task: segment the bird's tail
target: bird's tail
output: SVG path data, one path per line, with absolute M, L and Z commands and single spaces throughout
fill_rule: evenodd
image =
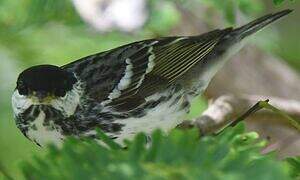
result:
M 231 35 L 235 35 L 237 38 L 242 39 L 258 31 L 266 26 L 271 23 L 292 12 L 292 10 L 288 9 L 272 14 L 269 14 L 255 20 L 241 27 L 237 28 L 233 30 Z

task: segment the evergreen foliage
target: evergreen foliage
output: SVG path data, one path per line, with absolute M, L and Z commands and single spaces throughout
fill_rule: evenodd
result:
M 26 179 L 134 179 L 223 179 L 236 180 L 241 179 L 286 180 L 299 175 L 299 160 L 291 158 L 288 162 L 293 165 L 293 169 L 285 162 L 277 161 L 272 154 L 261 155 L 260 150 L 266 143 L 257 140 L 258 136 L 255 132 L 245 133 L 243 124 L 240 124 L 236 127 L 227 129 L 221 134 L 217 136 L 203 137 L 199 138 L 198 130 L 194 129 L 186 131 L 178 130 L 174 130 L 167 135 L 158 130 L 152 134 L 152 144 L 147 146 L 146 141 L 146 136 L 143 134 L 138 134 L 133 141 L 125 141 L 127 148 L 121 148 L 112 141 L 104 137 L 104 134 L 100 134 L 101 139 L 105 138 L 106 145 L 99 145 L 96 141 L 85 139 L 84 141 L 75 139 L 68 139 L 61 149 L 54 146 L 49 146 L 47 154 L 44 156 L 35 157 L 33 162 L 27 162 L 23 164 L 23 172 Z M 295 170 L 289 175 L 289 169 Z

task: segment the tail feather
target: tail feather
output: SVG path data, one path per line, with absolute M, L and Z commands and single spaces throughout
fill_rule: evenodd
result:
M 271 23 L 292 12 L 294 10 L 287 9 L 273 14 L 269 14 L 255 20 L 241 27 L 234 29 L 232 33 L 238 37 L 240 39 L 242 39 L 258 31 L 266 26 Z

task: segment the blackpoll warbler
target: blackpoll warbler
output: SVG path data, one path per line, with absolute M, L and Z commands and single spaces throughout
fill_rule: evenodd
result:
M 240 49 L 242 39 L 256 32 L 272 22 L 290 13 L 292 10 L 285 10 L 280 12 L 264 16 L 239 28 L 218 29 L 198 36 L 168 37 L 146 40 L 132 43 L 104 52 L 88 56 L 61 67 L 50 65 L 41 65 L 28 68 L 19 75 L 16 88 L 12 97 L 12 105 L 17 126 L 27 138 L 42 146 L 50 142 L 59 143 L 67 136 L 82 137 L 80 136 L 96 137 L 96 128 L 101 128 L 106 134 L 120 143 L 126 138 L 130 138 L 140 131 L 148 133 L 157 128 L 168 130 L 173 128 L 182 121 L 184 116 L 189 110 L 191 100 L 203 92 L 214 75 L 234 53 Z

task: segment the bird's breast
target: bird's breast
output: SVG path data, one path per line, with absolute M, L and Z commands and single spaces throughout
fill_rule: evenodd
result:
M 17 126 L 26 137 L 40 146 L 44 146 L 48 144 L 53 143 L 59 145 L 64 138 L 65 133 L 62 130 L 61 126 L 57 122 L 65 121 L 60 112 L 50 107 L 42 105 L 32 105 L 20 114 L 15 115 L 16 122 Z
M 26 135 L 29 139 L 33 141 L 39 145 L 44 146 L 50 143 L 55 143 L 53 144 L 59 145 L 61 144 L 64 137 L 60 128 L 54 124 L 54 122 L 50 120 L 46 119 L 46 114 L 44 111 L 40 111 L 38 115 L 30 122 Z

